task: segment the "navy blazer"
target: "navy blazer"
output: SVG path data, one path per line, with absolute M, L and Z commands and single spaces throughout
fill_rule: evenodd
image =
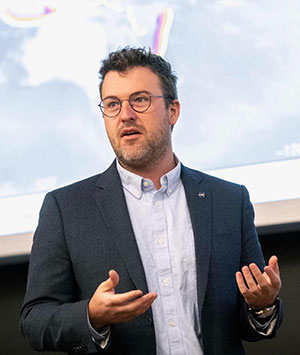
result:
M 134 289 L 141 289 L 144 293 L 148 292 L 145 274 L 130 219 L 120 179 L 114 162 L 106 172 L 47 194 L 41 210 L 38 227 L 35 233 L 30 262 L 27 288 L 21 315 L 21 323 L 23 334 L 36 350 L 56 350 L 71 353 L 95 353 L 139 355 L 143 354 L 155 355 L 156 351 L 154 326 L 151 308 L 144 314 L 129 322 L 112 326 L 112 344 L 105 350 L 100 349 L 92 342 L 87 323 L 87 307 L 89 300 L 100 283 L 107 278 L 109 269 L 115 269 L 120 274 L 120 282 L 116 289 L 117 294 Z M 201 336 L 200 340 L 205 355 L 244 354 L 241 339 L 252 341 L 264 338 L 253 330 L 248 321 L 248 313 L 246 305 L 238 290 L 235 279 L 235 272 L 254 261 L 262 270 L 264 262 L 253 221 L 253 209 L 246 189 L 242 186 L 224 181 L 197 171 L 182 167 L 181 177 L 185 190 L 194 233 L 197 270 L 197 288 L 201 327 Z M 275 336 L 276 328 L 271 336 Z

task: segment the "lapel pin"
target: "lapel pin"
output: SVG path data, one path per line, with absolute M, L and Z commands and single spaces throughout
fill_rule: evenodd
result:
M 199 198 L 205 198 L 206 196 L 205 192 L 199 192 L 198 195 Z

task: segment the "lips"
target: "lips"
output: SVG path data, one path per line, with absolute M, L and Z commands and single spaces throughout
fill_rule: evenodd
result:
M 121 131 L 121 137 L 124 137 L 138 135 L 142 133 L 136 128 L 126 128 Z

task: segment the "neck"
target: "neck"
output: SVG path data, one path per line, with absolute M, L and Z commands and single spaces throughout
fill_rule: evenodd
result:
M 119 162 L 122 167 L 131 172 L 144 178 L 149 179 L 152 181 L 155 186 L 155 187 L 158 191 L 161 187 L 161 185 L 160 181 L 161 177 L 173 169 L 176 165 L 175 157 L 172 151 L 170 151 L 167 155 L 158 162 L 152 166 L 144 167 L 139 167 L 141 168 L 136 167 L 128 166 L 123 163 Z

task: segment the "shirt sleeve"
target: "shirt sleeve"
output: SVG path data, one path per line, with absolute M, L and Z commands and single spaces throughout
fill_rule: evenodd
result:
M 259 317 L 255 317 L 249 310 L 249 322 L 252 328 L 258 333 L 262 335 L 267 337 L 268 336 L 272 333 L 277 323 L 279 315 L 278 309 L 278 305 L 274 310 L 273 313 L 270 318 L 266 320 L 262 319 L 259 319 Z
M 101 349 L 105 349 L 108 347 L 110 338 L 111 338 L 111 329 L 110 325 L 105 326 L 101 327 L 99 331 L 96 331 L 92 326 L 89 319 L 88 308 L 87 310 L 87 319 L 89 331 L 92 339 L 94 343 L 100 347 Z

